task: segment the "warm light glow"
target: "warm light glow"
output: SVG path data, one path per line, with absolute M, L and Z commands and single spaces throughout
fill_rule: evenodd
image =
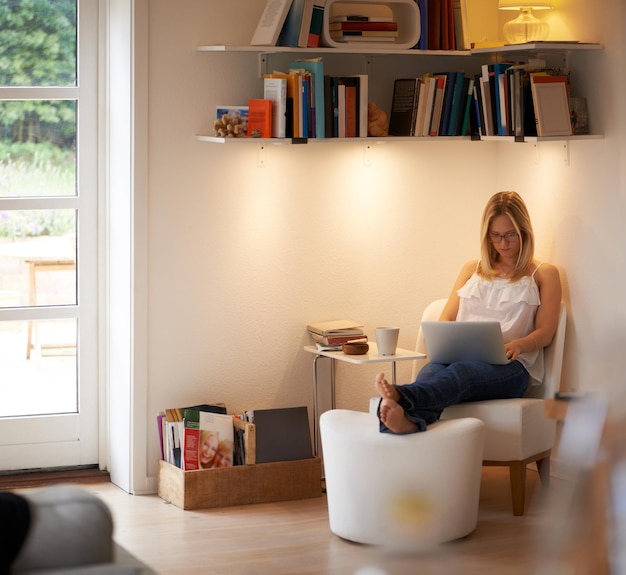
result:
M 550 2 L 525 1 L 521 0 L 499 0 L 498 7 L 501 10 L 519 10 L 522 8 L 527 8 L 536 10 L 541 9 L 549 9 L 553 8 L 552 3 Z

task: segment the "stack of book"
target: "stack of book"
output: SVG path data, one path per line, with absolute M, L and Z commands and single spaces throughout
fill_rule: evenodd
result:
M 331 320 L 327 321 L 315 322 L 308 325 L 307 328 L 311 338 L 319 350 L 341 350 L 343 345 L 348 342 L 367 342 L 367 338 L 361 325 L 351 320 Z
M 398 36 L 398 23 L 391 18 L 373 17 L 361 15 L 344 15 L 330 18 L 329 31 L 330 36 L 334 41 L 343 43 L 376 42 L 394 42 Z
M 321 58 L 295 60 L 290 63 L 287 71 L 275 71 L 264 75 L 264 98 L 271 101 L 271 137 L 304 138 L 358 137 L 367 137 L 368 123 L 368 76 L 364 74 L 349 76 L 332 76 L 324 73 L 324 63 Z
M 578 127 L 572 124 L 569 98 L 570 86 L 569 70 L 557 68 L 546 68 L 540 60 L 535 62 L 518 64 L 504 62 L 482 65 L 480 74 L 475 75 L 474 101 L 478 111 L 479 131 L 481 136 L 514 136 L 519 139 L 528 136 L 570 136 L 574 130 L 580 132 Z
M 474 79 L 466 76 L 463 71 L 428 74 L 417 78 L 403 78 L 395 80 L 389 127 L 389 136 L 461 136 L 470 135 L 473 126 L 477 121 L 473 114 L 474 110 L 471 104 L 474 85 Z

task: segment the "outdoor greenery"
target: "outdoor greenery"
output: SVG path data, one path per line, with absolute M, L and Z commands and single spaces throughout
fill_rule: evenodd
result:
M 75 194 L 76 154 L 76 102 L 72 100 L 28 100 L 0 100 L 0 197 L 26 197 L 71 195 Z M 77 81 L 77 13 L 76 0 L 0 0 L 0 87 L 54 87 L 75 86 Z M 73 233 L 75 225 L 75 215 L 72 210 L 8 210 L 0 212 L 0 236 L 12 238 Z

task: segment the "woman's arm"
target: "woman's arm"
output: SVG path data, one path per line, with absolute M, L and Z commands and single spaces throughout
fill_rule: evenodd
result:
M 460 299 L 457 291 L 465 284 L 475 271 L 477 266 L 477 259 L 466 263 L 461 270 L 457 278 L 443 310 L 438 321 L 455 321 L 458 313 Z
M 514 340 L 505 345 L 507 356 L 514 361 L 520 353 L 531 353 L 550 344 L 557 329 L 562 295 L 560 276 L 557 268 L 550 264 L 544 263 L 535 274 L 535 280 L 539 289 L 541 303 L 537 311 L 535 322 L 535 329 L 528 335 L 522 338 Z

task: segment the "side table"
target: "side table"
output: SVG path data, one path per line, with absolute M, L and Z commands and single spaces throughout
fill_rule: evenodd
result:
M 314 452 L 317 457 L 319 450 L 319 420 L 318 391 L 317 364 L 319 357 L 331 358 L 331 403 L 333 410 L 335 407 L 335 361 L 341 361 L 353 364 L 392 363 L 392 384 L 396 384 L 396 362 L 403 361 L 423 359 L 427 356 L 423 353 L 397 347 L 395 355 L 379 355 L 377 347 L 375 343 L 369 341 L 369 350 L 367 354 L 359 355 L 349 355 L 342 352 L 344 351 L 332 351 L 318 350 L 315 345 L 304 346 L 305 351 L 314 355 L 313 362 L 313 379 L 314 419 L 313 423 L 314 435 Z

